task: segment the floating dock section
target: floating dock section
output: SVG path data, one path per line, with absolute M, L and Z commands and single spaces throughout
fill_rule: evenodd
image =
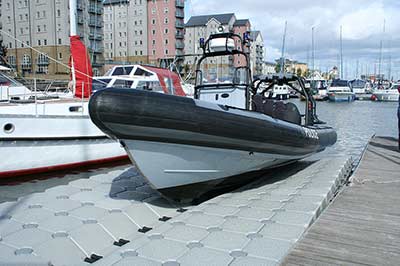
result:
M 314 161 L 305 161 L 270 172 L 272 176 L 268 176 L 235 191 L 221 195 L 196 206 L 184 206 L 171 203 L 165 200 L 144 181 L 134 168 L 129 168 L 104 174 L 95 174 L 89 178 L 78 179 L 65 185 L 53 187 L 42 193 L 31 194 L 17 200 L 0 204 L 0 264 L 23 264 L 27 262 L 37 265 L 235 265 L 276 265 L 281 263 L 286 255 L 307 230 L 316 220 L 346 181 L 352 168 L 352 162 L 349 158 L 335 157 Z
M 358 168 L 352 177 L 350 185 L 344 189 L 299 242 L 284 261 L 284 265 L 400 265 L 400 154 L 397 139 L 377 137 L 372 139 L 369 144 Z

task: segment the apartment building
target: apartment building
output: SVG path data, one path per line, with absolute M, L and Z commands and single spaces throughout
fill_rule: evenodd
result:
M 220 14 L 197 16 L 192 16 L 185 25 L 185 65 L 191 66 L 195 63 L 196 59 L 199 59 L 203 52 L 200 46 L 200 39 L 202 38 L 206 39 L 212 34 L 220 32 L 220 28 L 223 28 L 223 32 L 234 32 L 234 25 L 236 18 L 235 14 L 231 13 Z M 203 62 L 204 71 L 202 71 L 210 77 L 203 77 L 209 79 L 221 78 L 227 75 L 233 71 L 234 59 L 232 56 L 223 56 L 225 57 L 214 58 L 210 58 Z
M 300 62 L 295 60 L 285 59 L 285 72 L 288 73 L 292 73 L 301 76 L 305 75 L 309 70 L 308 66 L 306 63 Z M 281 67 L 282 62 L 282 58 L 280 58 L 275 60 L 278 66 L 278 69 L 282 68 Z
M 105 0 L 104 3 L 105 42 L 105 59 L 110 63 L 142 63 L 165 67 L 170 65 L 177 56 L 183 55 L 184 51 L 184 44 L 183 40 L 184 36 L 184 0 Z
M 56 63 L 48 58 L 51 57 L 68 66 L 70 54 L 69 43 L 70 28 L 69 19 L 69 1 L 61 0 L 1 0 L 0 15 L 0 27 L 5 33 L 0 34 L 4 44 L 7 48 L 7 62 L 21 75 L 27 77 L 34 77 L 42 79 L 69 79 L 69 69 L 61 64 Z M 103 28 L 102 15 L 103 11 L 102 0 L 77 0 L 78 16 L 78 32 L 85 44 L 89 49 L 95 74 L 101 72 L 104 61 L 103 58 Z M 39 50 L 41 53 L 34 51 Z M 31 49 L 32 46 L 35 50 Z
M 262 63 L 264 55 L 264 48 L 263 39 L 259 31 L 251 31 L 251 24 L 249 19 L 237 19 L 234 13 L 228 13 L 226 14 L 220 14 L 197 16 L 192 16 L 185 25 L 185 54 L 190 56 L 185 56 L 185 64 L 190 66 L 194 63 L 196 58 L 200 57 L 202 53 L 199 42 L 200 38 L 207 39 L 212 34 L 218 32 L 218 29 L 222 26 L 224 32 L 231 32 L 243 37 L 245 33 L 250 33 L 249 35 L 251 42 L 245 46 L 246 52 L 250 51 L 250 66 L 253 74 L 262 74 Z M 244 56 L 227 56 L 218 60 L 218 76 L 222 76 L 232 71 L 234 67 L 243 66 Z M 205 67 L 209 68 L 216 63 L 211 60 L 206 62 Z M 236 40 L 236 48 L 240 50 L 241 46 L 240 41 Z
M 184 0 L 150 0 L 148 3 L 148 36 L 149 44 L 148 48 L 149 54 L 149 60 L 151 64 L 159 65 L 162 67 L 167 67 L 178 57 L 184 54 L 184 40 L 183 42 L 184 34 Z
M 260 31 L 251 31 L 250 34 L 251 43 L 250 54 L 250 67 L 253 75 L 262 75 L 263 73 L 264 51 L 264 43 L 262 35 Z
M 138 0 L 134 1 L 124 0 L 107 0 L 103 2 L 104 6 L 104 55 L 106 62 L 121 63 L 148 63 L 148 52 L 147 29 L 147 0 Z

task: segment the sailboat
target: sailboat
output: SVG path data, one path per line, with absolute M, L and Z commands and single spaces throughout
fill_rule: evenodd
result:
M 245 49 L 242 37 L 233 33 L 219 33 L 211 35 L 207 41 L 201 38 L 200 45 L 203 49 L 203 55 L 197 64 L 195 93 L 193 99 L 171 95 L 160 94 L 143 90 L 130 90 L 115 88 L 97 91 L 91 98 L 89 104 L 89 113 L 93 122 L 104 132 L 121 143 L 138 169 L 148 181 L 151 186 L 170 199 L 178 201 L 201 198 L 211 191 L 226 188 L 249 182 L 259 171 L 294 162 L 321 151 L 336 142 L 336 131 L 330 127 L 321 124 L 316 115 L 315 103 L 309 91 L 305 89 L 303 80 L 291 74 L 281 74 L 263 77 L 256 85 L 251 80 L 249 59 Z M 268 99 L 266 95 L 276 84 L 286 84 L 306 97 L 305 114 L 301 115 L 295 104 Z M 214 69 L 209 62 L 218 62 L 220 56 L 243 56 L 242 65 L 226 69 L 224 79 L 216 79 Z M 265 84 L 269 85 L 260 92 L 260 87 Z M 236 43 L 242 44 L 240 49 L 236 49 Z M 300 84 L 301 89 L 297 88 L 294 83 Z

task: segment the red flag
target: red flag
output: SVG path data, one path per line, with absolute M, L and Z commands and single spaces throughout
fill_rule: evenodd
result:
M 86 48 L 84 44 L 80 40 L 80 36 L 74 35 L 76 36 L 70 36 L 70 43 L 71 57 L 73 61 L 73 68 L 75 75 L 76 86 L 75 93 L 76 97 L 82 98 L 82 92 L 84 98 L 89 98 L 91 94 L 92 88 L 92 81 L 93 73 L 91 65 L 89 56 Z

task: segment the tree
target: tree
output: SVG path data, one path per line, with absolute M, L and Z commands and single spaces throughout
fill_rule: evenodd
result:
M 281 64 L 279 63 L 278 62 L 275 66 L 275 71 L 276 73 L 280 73 L 281 69 Z
M 301 68 L 298 68 L 296 72 L 296 75 L 300 77 L 302 76 L 302 72 Z
M 6 58 L 7 56 L 7 49 L 4 45 L 2 40 L 0 40 L 0 64 L 3 65 L 8 65 Z

